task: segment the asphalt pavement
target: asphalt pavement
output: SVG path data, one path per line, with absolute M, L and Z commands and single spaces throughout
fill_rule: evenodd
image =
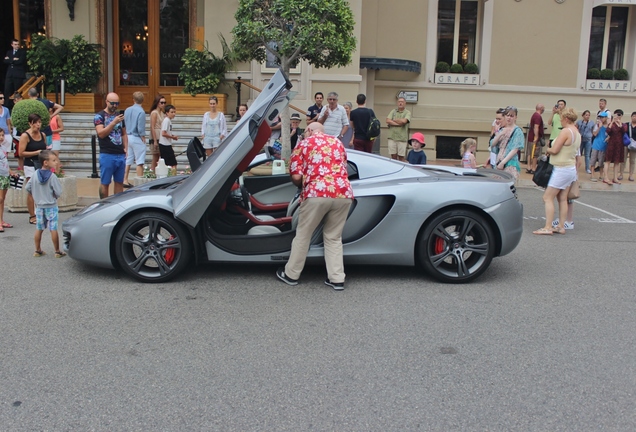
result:
M 564 235 L 534 236 L 531 231 L 543 225 L 542 190 L 519 187 L 519 196 L 524 205 L 524 234 L 520 246 L 508 256 L 495 259 L 487 272 L 473 284 L 453 286 L 439 283 L 411 268 L 347 266 L 347 290 L 338 293 L 323 285 L 324 271 L 320 266 L 306 268 L 298 287 L 290 287 L 275 279 L 273 266 L 210 265 L 197 267 L 171 283 L 153 285 L 138 283 L 115 271 L 86 266 L 68 258 L 54 259 L 48 233 L 43 238 L 44 257 L 33 258 L 32 227 L 24 214 L 5 214 L 14 227 L 0 234 L 1 287 L 0 306 L 0 431 L 50 430 L 79 431 L 327 430 L 368 431 L 407 430 L 624 431 L 636 429 L 635 365 L 636 299 L 633 264 L 636 223 L 635 194 L 585 191 L 575 208 L 575 229 Z

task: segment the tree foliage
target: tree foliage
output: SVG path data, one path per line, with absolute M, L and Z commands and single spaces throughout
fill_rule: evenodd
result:
M 222 55 L 220 57 L 209 51 L 206 42 L 206 47 L 202 50 L 187 48 L 181 59 L 182 61 L 179 77 L 184 83 L 184 93 L 189 93 L 193 95 L 200 94 L 212 94 L 216 92 L 219 85 L 223 82 L 225 74 L 232 66 L 234 61 L 234 56 L 225 39 L 221 36 L 219 36 L 222 48 Z
M 353 14 L 347 0 L 239 0 L 239 6 L 235 15 L 237 23 L 232 32 L 234 37 L 232 47 L 241 61 L 248 61 L 253 59 L 263 62 L 266 58 L 266 49 L 269 49 L 285 72 L 289 72 L 289 68 L 295 66 L 300 59 L 305 60 L 314 66 L 328 68 L 350 64 L 356 45 L 356 40 L 353 34 L 355 22 Z
M 70 40 L 65 39 L 47 38 L 43 36 L 33 35 L 31 48 L 27 52 L 27 62 L 31 71 L 37 75 L 46 75 L 46 92 L 55 92 L 55 83 L 63 74 L 66 81 L 66 91 L 74 95 L 78 93 L 91 93 L 102 75 L 101 66 L 102 66 L 100 54 L 101 46 L 97 44 L 92 44 L 85 40 L 82 35 L 76 35 Z
M 41 117 L 42 123 L 42 128 L 48 127 L 50 120 L 50 115 L 45 105 L 40 101 L 32 99 L 24 99 L 15 104 L 12 113 L 12 123 L 20 133 L 24 133 L 30 126 L 28 122 L 28 118 L 30 114 L 37 114 Z
M 353 13 L 347 0 L 239 0 L 239 6 L 235 14 L 236 24 L 232 31 L 233 37 L 232 48 L 238 61 L 247 61 L 256 60 L 262 63 L 266 60 L 268 53 L 275 58 L 277 63 L 286 74 L 303 59 L 315 67 L 328 68 L 345 66 L 352 62 L 352 55 L 356 47 L 356 39 L 353 33 L 355 22 Z M 285 160 L 290 155 L 289 108 L 282 113 L 282 133 L 283 143 L 282 156 Z

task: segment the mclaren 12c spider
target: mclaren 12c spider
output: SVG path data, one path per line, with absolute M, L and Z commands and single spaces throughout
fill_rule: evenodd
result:
M 279 265 L 288 259 L 297 221 L 298 191 L 288 174 L 259 173 L 259 166 L 270 161 L 263 149 L 271 134 L 270 126 L 292 98 L 291 83 L 279 70 L 218 149 L 205 161 L 190 159 L 194 172 L 190 176 L 169 177 L 129 189 L 88 206 L 63 223 L 63 247 L 71 258 L 96 266 L 120 269 L 139 281 L 160 282 L 172 279 L 190 265 L 208 262 L 233 263 L 271 263 Z M 355 197 L 342 236 L 345 264 L 416 266 L 441 282 L 462 283 L 474 280 L 486 271 L 493 258 L 510 253 L 519 243 L 522 233 L 523 208 L 517 197 L 513 178 L 501 171 L 464 169 L 425 165 L 415 166 L 371 154 L 347 150 L 348 170 Z M 307 263 L 323 263 L 322 231 L 319 226 L 313 235 Z

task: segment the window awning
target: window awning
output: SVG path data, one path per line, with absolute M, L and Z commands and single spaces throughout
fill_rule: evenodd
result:
M 406 71 L 410 72 L 421 73 L 421 63 L 415 61 L 403 59 L 370 57 L 360 57 L 360 68 L 380 70 L 382 69 Z
M 619 6 L 636 5 L 636 0 L 594 0 L 593 5 L 593 7 L 601 6 L 604 5 Z

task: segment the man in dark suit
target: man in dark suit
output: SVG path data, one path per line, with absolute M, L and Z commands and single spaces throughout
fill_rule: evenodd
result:
M 13 39 L 10 50 L 8 50 L 4 59 L 4 63 L 8 65 L 6 74 L 4 92 L 5 95 L 11 95 L 21 87 L 25 80 L 26 53 L 25 50 L 20 48 L 18 40 Z

